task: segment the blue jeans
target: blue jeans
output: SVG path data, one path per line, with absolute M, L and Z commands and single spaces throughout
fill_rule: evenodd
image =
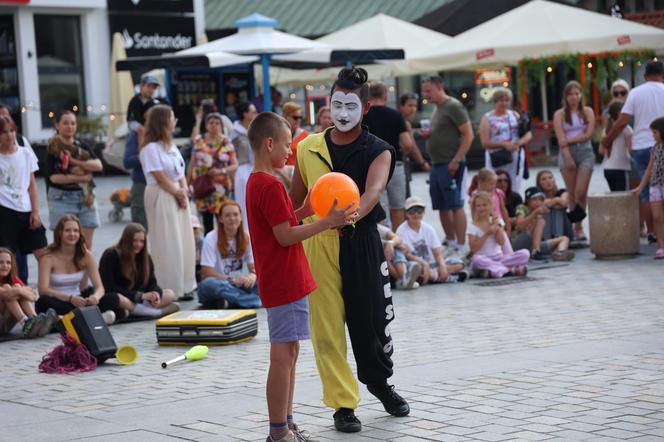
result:
M 644 149 L 632 150 L 631 154 L 632 156 L 632 164 L 635 171 L 636 171 L 637 178 L 640 182 L 649 163 L 651 151 L 652 147 L 648 147 L 650 148 Z M 649 186 L 647 182 L 646 185 L 640 195 L 641 199 L 645 204 L 649 203 Z
M 254 285 L 252 289 L 248 290 L 242 287 L 235 286 L 229 281 L 218 278 L 209 277 L 198 284 L 198 294 L 199 302 L 205 306 L 214 308 L 218 306 L 224 299 L 234 306 L 238 306 L 242 308 L 257 308 L 261 307 L 261 302 L 258 293 L 258 286 Z

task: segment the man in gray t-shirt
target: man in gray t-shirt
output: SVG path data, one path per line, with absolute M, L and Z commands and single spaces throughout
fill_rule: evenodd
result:
M 433 209 L 438 210 L 441 222 L 447 238 L 448 246 L 458 249 L 464 249 L 467 220 L 463 207 L 464 203 L 462 184 L 466 168 L 465 158 L 474 137 L 472 126 L 467 112 L 459 101 L 447 95 L 443 87 L 443 80 L 438 75 L 424 78 L 422 85 L 422 93 L 428 101 L 436 105 L 436 109 L 431 117 L 431 128 L 427 144 L 427 149 L 431 157 L 433 166 L 430 177 L 430 193 Z

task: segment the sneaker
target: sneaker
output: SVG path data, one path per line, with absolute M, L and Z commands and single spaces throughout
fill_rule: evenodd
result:
M 459 278 L 458 274 L 451 274 L 453 275 L 448 275 L 448 276 L 444 282 L 447 283 L 454 283 L 459 282 Z
M 654 259 L 664 259 L 664 248 L 658 248 L 654 256 Z
M 111 310 L 107 310 L 102 313 L 102 318 L 103 316 L 104 321 L 107 325 L 111 325 L 115 322 L 116 318 L 115 312 Z
M 586 216 L 586 212 L 581 206 L 577 204 L 572 210 L 567 212 L 567 216 L 570 222 L 572 223 L 576 223 L 582 221 Z
M 181 309 L 180 304 L 176 303 L 178 302 L 174 302 L 160 309 L 161 311 L 162 316 L 168 315 L 176 312 L 180 310 Z
M 657 242 L 657 238 L 654 233 L 648 233 L 647 236 L 647 240 L 648 244 L 654 244 Z
M 555 261 L 570 261 L 574 259 L 575 255 L 575 253 L 569 250 L 564 250 L 566 251 L 555 251 L 552 255 L 552 260 Z
M 541 251 L 537 250 L 531 254 L 531 259 L 536 260 L 542 261 L 551 259 L 551 255 L 542 253 Z
M 394 386 L 386 383 L 381 386 L 372 385 L 372 384 L 367 385 L 368 390 L 381 401 L 385 409 L 385 411 L 394 416 L 399 417 L 403 417 L 408 415 L 410 411 L 407 401 L 396 392 Z
M 37 337 L 41 337 L 45 336 L 50 333 L 53 328 L 60 318 L 59 317 L 53 308 L 49 308 L 44 314 L 44 318 L 39 325 L 37 333 Z
M 295 437 L 295 440 L 299 442 L 319 442 L 317 439 L 313 439 L 311 434 L 308 431 L 300 429 L 297 424 L 293 424 L 293 426 L 291 430 Z
M 292 432 L 290 433 L 289 433 L 285 436 L 277 440 L 274 439 L 270 436 L 267 437 L 266 442 L 298 442 L 295 436 Z
M 178 298 L 178 301 L 190 301 L 194 299 L 194 296 L 196 292 L 196 289 L 193 290 L 184 294 Z
M 457 280 L 458 282 L 462 282 L 466 281 L 469 277 L 470 276 L 468 271 L 466 270 L 462 270 L 457 273 L 456 272 Z
M 334 420 L 334 425 L 337 431 L 348 433 L 352 433 L 361 431 L 361 423 L 354 413 L 354 410 L 347 408 L 341 408 L 335 412 L 333 416 Z
M 25 338 L 34 338 L 38 337 L 43 323 L 47 319 L 44 313 L 37 314 L 38 315 L 28 319 L 24 323 L 22 331 Z
M 404 289 L 412 289 L 417 280 L 420 276 L 422 272 L 422 266 L 419 262 L 414 262 L 409 269 L 404 275 L 402 284 Z

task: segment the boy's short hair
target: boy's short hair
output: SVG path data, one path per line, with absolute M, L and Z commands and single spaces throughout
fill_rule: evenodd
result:
M 656 130 L 659 132 L 660 136 L 664 136 L 664 117 L 660 117 L 655 119 L 650 123 L 650 126 L 649 126 L 651 130 Z
M 270 138 L 276 139 L 284 133 L 279 131 L 283 128 L 286 129 L 290 132 L 290 124 L 284 118 L 277 114 L 272 112 L 262 112 L 250 123 L 248 130 L 248 137 L 253 150 L 258 151 L 260 150 L 265 139 Z

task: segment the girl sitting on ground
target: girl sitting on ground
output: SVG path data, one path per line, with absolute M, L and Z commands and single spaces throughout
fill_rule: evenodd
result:
M 206 308 L 226 308 L 230 307 L 249 308 L 257 308 L 261 306 L 258 290 L 250 239 L 243 227 L 241 210 L 239 204 L 232 200 L 226 200 L 221 205 L 217 218 L 217 228 L 206 235 L 204 241 L 201 256 L 201 276 L 203 280 L 198 287 L 199 302 Z M 245 264 L 248 272 L 242 271 Z
M 48 314 L 36 315 L 34 304 L 37 297 L 33 289 L 24 285 L 17 275 L 17 267 L 14 254 L 7 248 L 1 247 L 0 252 L 0 334 L 8 333 L 14 335 L 22 334 L 27 338 L 40 337 L 46 335 L 57 321 L 58 317 L 53 310 L 49 309 Z
M 45 312 L 51 307 L 60 315 L 64 315 L 77 307 L 92 306 L 98 306 L 106 323 L 110 325 L 117 319 L 123 319 L 125 312 L 119 306 L 119 299 L 117 293 L 105 293 L 94 256 L 86 247 L 86 242 L 79 219 L 73 215 L 63 215 L 54 227 L 54 242 L 47 247 L 46 253 L 40 258 L 38 286 L 40 296 L 36 303 L 37 311 Z M 92 287 L 88 287 L 88 280 L 92 281 Z
M 117 293 L 119 297 L 119 306 L 130 314 L 136 316 L 160 317 L 178 311 L 180 306 L 175 302 L 175 293 L 170 289 L 161 289 L 157 283 L 154 272 L 154 265 L 148 252 L 146 231 L 144 227 L 137 223 L 129 223 L 124 229 L 119 242 L 115 245 L 106 249 L 100 259 L 99 270 L 103 285 L 107 293 Z
M 567 190 L 558 188 L 554 175 L 550 170 L 541 170 L 536 177 L 536 186 L 544 195 L 544 206 L 548 208 L 548 212 L 542 215 L 546 224 L 543 234 L 543 239 L 545 240 L 562 236 L 566 236 L 571 241 L 574 237 L 572 224 L 567 216 L 568 194 Z
M 474 193 L 471 200 L 471 207 L 472 221 L 467 230 L 470 250 L 473 254 L 471 265 L 472 271 L 482 277 L 500 278 L 509 273 L 516 276 L 525 276 L 527 272 L 527 265 L 530 255 L 529 251 L 525 249 L 503 253 L 505 243 L 510 242 L 500 219 L 496 217 L 493 208 L 493 197 L 487 192 L 479 190 Z
M 493 170 L 486 168 L 481 168 L 476 176 L 476 185 L 474 189 L 472 182 L 469 188 L 469 195 L 471 198 L 475 191 L 482 191 L 487 193 L 491 196 L 492 202 L 492 215 L 498 222 L 502 224 L 509 237 L 511 233 L 512 228 L 509 222 L 509 215 L 505 205 L 505 194 L 502 190 L 497 188 L 498 175 Z M 511 247 L 507 246 L 510 249 L 505 252 L 512 252 Z

